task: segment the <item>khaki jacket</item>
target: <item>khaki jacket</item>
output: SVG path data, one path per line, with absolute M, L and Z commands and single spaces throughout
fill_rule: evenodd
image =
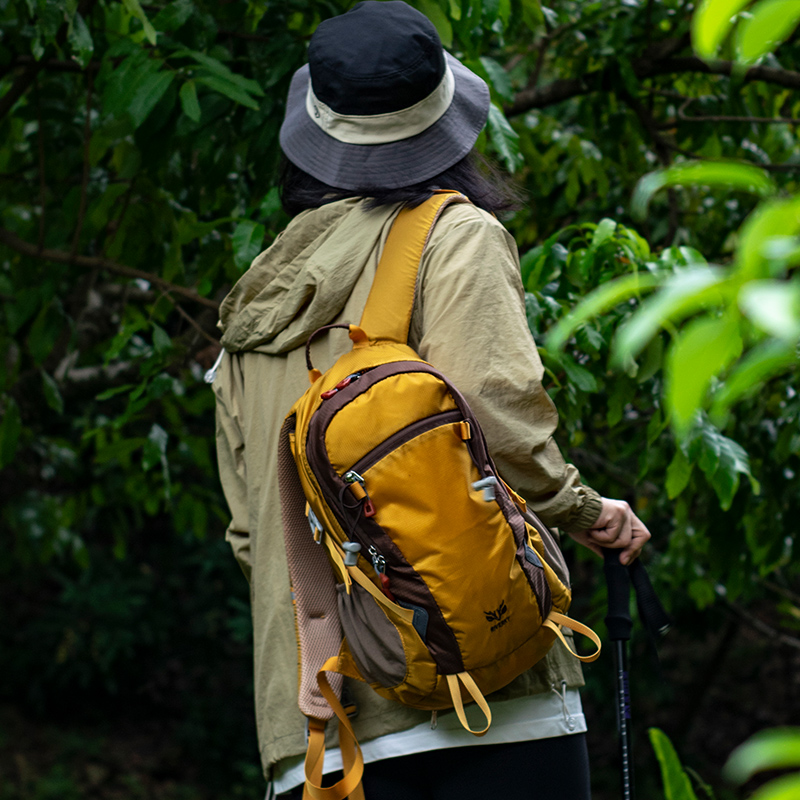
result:
M 214 383 L 217 406 L 217 445 L 220 476 L 232 517 L 226 536 L 249 582 L 254 630 L 255 695 L 259 743 L 265 774 L 280 759 L 305 752 L 304 719 L 297 707 L 297 649 L 281 521 L 276 460 L 278 434 L 287 412 L 309 385 L 303 349 L 308 336 L 322 324 L 359 321 L 397 206 L 366 210 L 363 201 L 348 199 L 299 214 L 242 277 L 221 306 L 222 343 L 230 355 L 223 358 Z M 599 495 L 581 483 L 577 469 L 565 463 L 552 437 L 557 421 L 556 410 L 542 386 L 543 368 L 527 326 L 517 253 L 513 239 L 496 219 L 470 205 L 455 204 L 445 209 L 424 251 L 412 320 L 410 344 L 457 385 L 479 418 L 499 472 L 549 526 L 572 532 L 589 527 L 600 513 Z M 360 741 L 415 726 L 429 715 L 382 699 L 364 685 L 352 681 L 351 689 L 360 710 L 353 726 Z M 552 684 L 583 685 L 579 664 L 557 644 L 548 657 L 494 696 L 507 698 L 549 690 Z M 312 344 L 313 364 L 324 371 L 352 345 L 345 330 L 333 330 Z

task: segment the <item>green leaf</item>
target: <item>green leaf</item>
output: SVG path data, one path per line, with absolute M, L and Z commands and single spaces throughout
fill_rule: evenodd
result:
M 59 415 L 63 413 L 64 409 L 64 402 L 56 382 L 46 371 L 41 370 L 42 383 L 43 387 L 43 393 L 48 406 Z
M 666 480 L 666 489 L 668 498 L 672 500 L 679 496 L 687 486 L 693 470 L 693 464 L 686 456 L 679 447 L 667 469 Z
M 91 59 L 94 50 L 94 46 L 91 34 L 87 25 L 80 13 L 76 13 L 70 23 L 68 35 L 68 40 L 71 46 L 74 57 L 81 67 L 85 67 Z
M 591 318 L 604 313 L 618 304 L 637 295 L 642 291 L 654 288 L 664 278 L 655 275 L 634 273 L 604 284 L 590 294 L 554 326 L 547 335 L 546 348 L 553 351 L 562 348 L 575 329 Z
M 508 73 L 503 68 L 497 61 L 489 57 L 484 56 L 479 59 L 490 80 L 490 82 L 495 91 L 505 100 L 510 101 L 513 99 L 514 93 Z
M 589 393 L 596 392 L 598 389 L 597 381 L 591 371 L 585 367 L 577 363 L 570 356 L 566 356 L 561 359 L 568 381 L 582 391 Z
M 637 383 L 643 383 L 655 375 L 661 368 L 663 364 L 664 348 L 664 340 L 662 336 L 656 335 L 650 342 L 644 351 L 643 358 L 636 376 Z
M 196 82 L 205 85 L 219 93 L 238 103 L 254 110 L 259 110 L 259 104 L 248 94 L 237 86 L 225 80 L 212 75 L 202 75 L 197 77 Z
M 783 0 L 761 0 L 752 10 L 750 14 L 741 21 L 737 28 L 736 45 L 737 60 L 749 64 L 755 62 L 762 56 L 772 51 L 790 36 L 800 21 L 800 3 Z
M 793 236 L 800 231 L 800 197 L 787 198 L 761 203 L 745 222 L 741 229 L 736 256 L 737 272 L 745 279 L 761 277 L 771 277 L 768 260 L 770 255 L 770 249 L 776 237 Z
M 617 226 L 617 224 L 615 220 L 608 218 L 604 218 L 600 222 L 594 232 L 591 243 L 591 248 L 596 248 L 598 247 L 607 241 L 613 236 Z
M 488 130 L 493 145 L 509 172 L 513 173 L 523 160 L 519 152 L 519 136 L 508 121 L 500 108 L 493 103 L 489 106 L 488 125 Z
M 64 317 L 56 303 L 49 303 L 41 309 L 31 326 L 27 339 L 28 347 L 36 365 L 40 366 L 51 353 L 63 329 L 64 323 Z
M 167 90 L 174 77 L 174 73 L 164 70 L 147 76 L 138 87 L 128 110 L 136 129 L 140 127 Z
M 184 25 L 189 19 L 195 11 L 194 4 L 189 0 L 176 0 L 176 2 L 171 3 L 160 11 L 153 20 L 153 27 L 158 31 L 175 31 Z
M 96 400 L 103 401 L 117 395 L 128 391 L 134 387 L 134 384 L 127 384 L 110 388 L 100 393 L 96 396 Z
M 775 184 L 765 171 L 755 166 L 733 162 L 694 161 L 682 163 L 650 173 L 641 178 L 635 188 L 631 204 L 632 214 L 639 219 L 645 219 L 650 200 L 655 193 L 663 188 L 675 186 L 713 186 L 744 191 L 760 196 L 769 196 L 776 191 Z
M 754 324 L 773 337 L 795 343 L 800 335 L 800 282 L 757 280 L 745 284 L 739 294 L 739 307 Z
M 197 51 L 191 50 L 179 50 L 172 54 L 172 58 L 183 57 L 190 57 L 203 66 L 211 75 L 240 89 L 242 93 L 259 97 L 265 96 L 265 92 L 258 82 L 240 75 L 234 72 L 219 60 Z
M 738 489 L 741 475 L 747 475 L 751 480 L 753 490 L 757 495 L 760 490 L 759 483 L 752 478 L 749 458 L 746 451 L 736 442 L 731 439 L 720 434 L 719 439 L 720 446 L 718 467 L 711 477 L 711 484 L 717 494 L 722 510 L 728 510 Z
M 191 119 L 196 122 L 199 122 L 201 118 L 201 110 L 197 96 L 196 85 L 193 79 L 185 82 L 181 87 L 179 95 L 183 112 Z
M 749 800 L 796 800 L 800 795 L 800 774 L 795 773 L 774 779 L 767 784 L 763 786 L 750 796 Z
M 631 359 L 636 357 L 667 322 L 680 319 L 710 305 L 719 304 L 725 299 L 720 287 L 725 277 L 720 270 L 702 267 L 694 269 L 684 270 L 670 277 L 659 291 L 643 302 L 640 308 L 619 329 L 615 336 L 612 351 L 612 365 L 618 368 Z
M 697 800 L 688 776 L 682 767 L 679 759 L 669 738 L 658 728 L 650 728 L 648 731 L 651 743 L 659 763 L 664 790 L 665 800 Z
M 157 34 L 155 29 L 148 19 L 138 0 L 123 0 L 123 4 L 128 11 L 141 22 L 147 39 L 151 45 L 156 45 Z
M 696 52 L 700 57 L 708 59 L 714 57 L 720 45 L 732 27 L 734 18 L 751 0 L 705 0 L 699 6 L 692 17 L 692 43 Z
M 702 408 L 711 379 L 732 362 L 741 353 L 742 345 L 738 321 L 735 317 L 729 315 L 724 317 L 702 317 L 692 322 L 683 329 L 669 350 L 667 359 L 666 382 L 666 403 L 671 412 L 672 423 L 679 436 L 686 434 L 698 410 Z
M 239 270 L 245 270 L 260 252 L 265 234 L 265 229 L 263 225 L 246 219 L 238 224 L 232 236 L 232 241 L 234 252 L 234 263 Z
M 438 3 L 433 0 L 420 0 L 414 5 L 432 22 L 438 33 L 444 48 L 452 48 L 453 34 L 452 26 L 447 16 Z
M 272 187 L 264 197 L 259 207 L 259 216 L 264 219 L 268 219 L 282 211 L 282 206 L 280 198 L 280 193 L 277 187 Z
M 711 412 L 712 419 L 720 423 L 728 409 L 741 398 L 750 392 L 761 389 L 766 380 L 798 367 L 798 353 L 794 343 L 770 340 L 752 349 L 740 363 L 729 374 L 720 390 L 715 394 Z
M 796 767 L 800 767 L 800 728 L 793 727 L 765 729 L 755 734 L 732 753 L 723 769 L 726 779 L 736 784 L 743 784 L 760 771 Z
M 142 464 L 145 471 L 149 471 L 152 467 L 161 462 L 166 460 L 167 443 L 169 438 L 167 432 L 158 424 L 154 422 L 144 444 Z
M 99 463 L 120 462 L 126 465 L 130 456 L 137 450 L 144 445 L 147 440 L 143 437 L 138 437 L 134 438 L 121 438 L 106 446 L 98 448 L 94 459 L 95 463 Z
M 155 323 L 152 323 L 153 333 L 153 343 L 156 353 L 163 355 L 172 349 L 172 343 L 171 339 L 164 329 Z
M 21 418 L 18 406 L 12 397 L 7 396 L 1 401 L 4 406 L 4 410 L 0 424 L 0 469 L 10 465 L 15 457 L 18 443 L 22 428 Z

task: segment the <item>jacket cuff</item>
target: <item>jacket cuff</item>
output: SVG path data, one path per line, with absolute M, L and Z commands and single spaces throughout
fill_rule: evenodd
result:
M 591 487 L 581 484 L 574 490 L 582 501 L 578 506 L 575 513 L 564 523 L 559 526 L 564 533 L 574 533 L 588 529 L 596 522 L 602 509 L 602 500 L 600 495 Z

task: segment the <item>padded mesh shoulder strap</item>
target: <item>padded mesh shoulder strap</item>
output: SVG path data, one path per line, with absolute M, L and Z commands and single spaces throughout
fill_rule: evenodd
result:
M 416 208 L 401 210 L 393 224 L 386 242 L 369 296 L 359 325 L 371 339 L 386 339 L 403 344 L 407 343 L 414 301 L 418 271 L 423 252 L 433 227 L 444 208 L 454 202 L 469 202 L 467 197 L 457 192 L 441 191 Z
M 290 418 L 284 422 L 279 438 L 278 469 L 284 536 L 292 589 L 298 644 L 298 656 L 299 708 L 307 716 L 326 721 L 334 716 L 334 710 L 319 688 L 317 674 L 328 659 L 338 653 L 342 639 L 336 597 L 335 579 L 324 548 L 315 542 L 305 516 L 305 498 L 290 447 L 289 434 L 294 421 Z M 342 675 L 333 675 L 330 688 L 335 696 L 341 696 Z

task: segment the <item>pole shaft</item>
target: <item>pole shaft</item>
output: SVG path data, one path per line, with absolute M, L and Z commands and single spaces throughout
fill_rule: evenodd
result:
M 614 646 L 614 665 L 616 688 L 616 712 L 618 732 L 621 770 L 622 800 L 634 800 L 633 760 L 632 753 L 631 718 L 628 670 L 625 641 L 615 641 Z

